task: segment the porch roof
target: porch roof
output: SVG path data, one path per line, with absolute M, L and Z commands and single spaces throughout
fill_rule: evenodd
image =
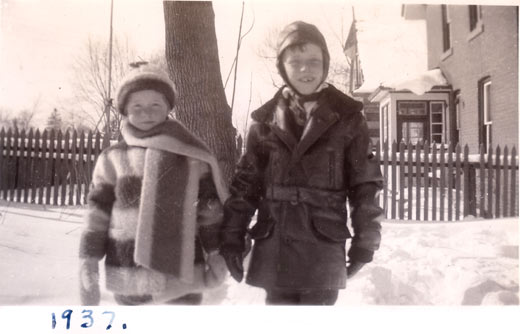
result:
M 394 92 L 401 91 L 410 92 L 416 95 L 422 95 L 430 90 L 434 87 L 447 87 L 449 86 L 448 82 L 440 69 L 436 68 L 416 75 L 405 77 L 399 80 L 390 81 L 381 83 L 379 87 L 375 89 L 368 99 L 374 102 L 378 102 L 390 92 Z

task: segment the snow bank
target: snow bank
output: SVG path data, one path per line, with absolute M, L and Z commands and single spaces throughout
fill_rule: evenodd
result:
M 427 92 L 431 90 L 435 86 L 444 86 L 448 84 L 448 83 L 441 70 L 439 69 L 435 69 L 420 73 L 413 76 L 409 76 L 401 79 L 389 82 L 383 82 L 381 86 L 387 88 L 391 88 L 397 90 L 409 90 L 417 95 L 422 95 Z
M 380 305 L 436 305 L 445 306 L 468 305 L 518 305 L 518 218 L 483 220 L 444 223 L 404 222 L 389 221 L 384 223 L 382 244 L 373 261 L 348 283 L 347 289 L 341 291 L 337 306 Z M 77 264 L 78 242 L 84 209 L 79 207 L 53 207 L 0 202 L 0 305 L 79 305 L 79 298 L 77 292 Z M 264 305 L 264 290 L 236 283 L 230 277 L 222 287 L 209 292 L 203 301 L 207 305 Z M 115 305 L 112 296 L 106 291 L 102 291 L 102 305 Z
M 382 246 L 371 264 L 350 282 L 341 302 L 346 305 L 361 304 L 390 305 L 518 305 L 518 219 L 502 219 L 458 222 L 454 223 L 384 223 Z

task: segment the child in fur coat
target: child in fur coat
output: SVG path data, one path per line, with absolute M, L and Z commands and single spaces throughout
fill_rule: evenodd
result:
M 225 264 L 218 252 L 219 243 L 218 234 L 223 214 L 222 205 L 228 195 L 217 161 L 205 144 L 190 132 L 179 122 L 167 117 L 176 102 L 176 93 L 173 83 L 165 73 L 148 66 L 141 66 L 130 73 L 123 81 L 117 93 L 117 110 L 124 115 L 121 141 L 105 149 L 99 157 L 94 170 L 88 199 L 89 207 L 80 244 L 80 292 L 82 305 L 99 305 L 100 298 L 98 262 L 104 258 L 107 289 L 113 292 L 117 304 L 134 305 L 149 303 L 201 304 L 203 290 L 217 286 L 222 283 L 227 273 Z

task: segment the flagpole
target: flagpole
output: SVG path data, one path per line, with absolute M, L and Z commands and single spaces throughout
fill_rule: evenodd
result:
M 111 0 L 110 17 L 110 21 L 109 44 L 109 50 L 108 81 L 108 91 L 107 98 L 105 102 L 106 126 L 106 136 L 105 134 L 106 139 L 110 140 L 111 136 L 110 117 L 111 108 L 112 104 L 111 93 L 111 84 L 112 62 L 112 55 L 113 33 L 113 0 Z M 109 142 L 105 143 L 108 144 Z

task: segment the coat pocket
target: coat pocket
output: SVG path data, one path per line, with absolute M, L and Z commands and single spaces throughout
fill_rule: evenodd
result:
M 347 214 L 346 210 L 342 211 L 331 209 L 314 208 L 311 213 L 312 225 L 319 236 L 333 242 L 343 242 L 352 236 L 347 226 Z

